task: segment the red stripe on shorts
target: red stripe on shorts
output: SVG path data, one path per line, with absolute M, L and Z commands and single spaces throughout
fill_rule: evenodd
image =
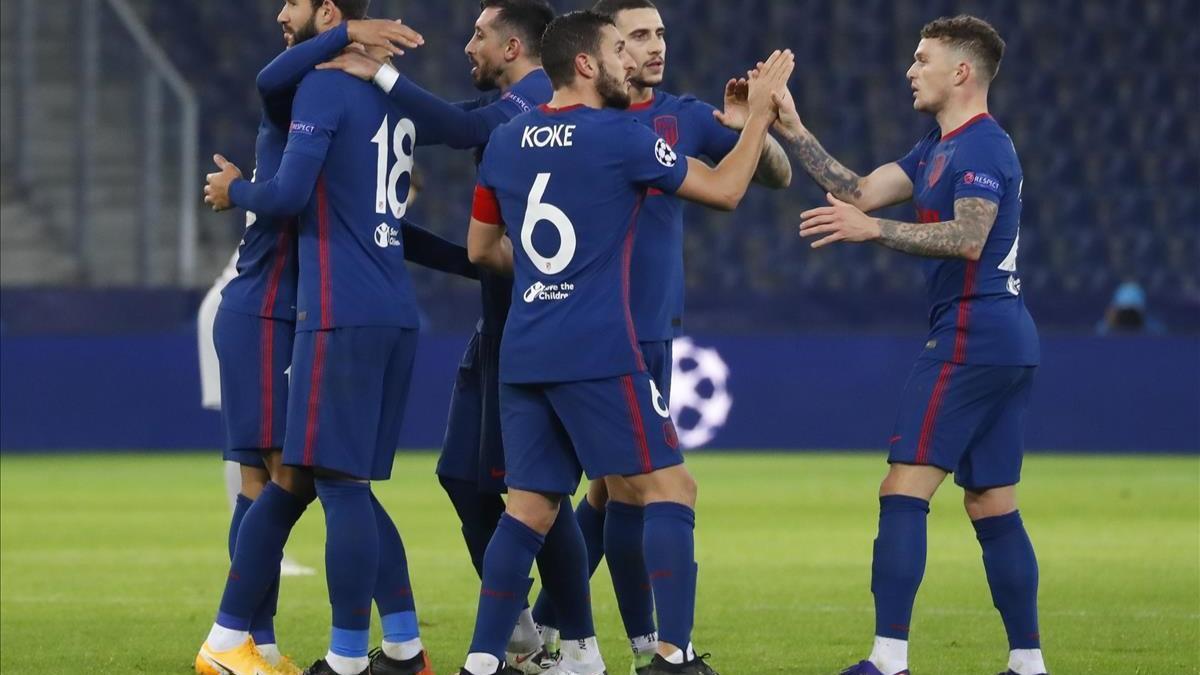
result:
M 620 377 L 629 413 L 631 425 L 638 451 L 643 473 L 650 473 L 653 469 L 648 443 L 638 403 L 635 385 L 631 376 L 627 375 Z
M 943 362 L 924 417 L 915 460 L 917 464 L 927 464 L 929 458 L 935 427 L 936 420 L 953 372 L 955 364 L 948 362 Z
M 304 451 L 302 464 L 306 466 L 313 466 L 315 455 L 315 447 L 317 436 L 319 412 L 319 389 L 324 366 L 326 343 L 329 334 L 324 331 L 316 331 L 314 336 L 315 345 L 308 401 Z

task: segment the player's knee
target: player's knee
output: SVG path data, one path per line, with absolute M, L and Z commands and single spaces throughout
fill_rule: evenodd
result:
M 944 471 L 936 467 L 925 465 L 913 465 L 892 463 L 880 486 L 879 495 L 883 496 L 898 495 L 909 496 L 927 500 L 931 499 L 948 474 Z
M 315 483 L 311 472 L 293 467 L 283 466 L 271 480 L 292 495 L 309 503 L 316 499 Z
M 510 489 L 505 511 L 509 516 L 542 535 L 548 533 L 556 520 L 562 499 L 561 495 L 545 495 L 538 493 Z
M 673 502 L 695 508 L 698 492 L 698 484 L 684 465 L 678 465 L 630 479 L 630 483 L 636 488 L 642 504 L 658 502 Z
M 1005 486 L 980 491 L 964 490 L 964 507 L 970 520 L 974 521 L 986 518 L 1005 515 L 1017 510 L 1015 486 Z
M 605 507 L 612 493 L 608 484 L 608 479 L 598 479 L 590 481 L 586 499 L 593 508 L 602 511 Z
M 269 480 L 269 476 L 266 470 L 256 467 L 241 465 L 241 486 L 240 491 L 242 495 L 252 500 L 257 499 Z

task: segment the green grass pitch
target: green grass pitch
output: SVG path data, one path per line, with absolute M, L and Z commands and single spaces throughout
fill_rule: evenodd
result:
M 219 463 L 212 455 L 87 455 L 0 458 L 0 666 L 5 675 L 72 673 L 186 673 L 215 613 L 227 565 L 225 542 L 228 517 Z M 697 544 L 701 572 L 696 643 L 725 675 L 832 673 L 867 654 L 873 629 L 869 574 L 881 458 L 866 455 L 694 454 L 690 463 L 701 484 Z M 1056 675 L 1091 673 L 1197 673 L 1200 660 L 1200 457 L 1033 456 L 1028 461 L 1021 493 L 1023 513 L 1040 558 L 1042 632 L 1048 663 Z M 948 484 L 936 499 L 930 521 L 928 568 L 914 614 L 911 664 L 916 674 L 989 674 L 1004 670 L 1007 651 L 1001 621 L 991 606 L 978 548 L 954 487 Z M 469 641 L 478 590 L 451 508 L 433 477 L 433 454 L 405 454 L 397 458 L 395 479 L 377 489 L 405 537 L 426 643 L 441 674 L 456 673 Z M 305 663 L 323 654 L 329 617 L 324 579 L 285 579 L 277 624 L 283 649 Z M 604 566 L 594 580 L 594 606 L 604 651 L 613 674 L 627 673 L 626 648 Z M 292 537 L 289 553 L 319 568 L 323 559 L 322 516 L 314 506 Z

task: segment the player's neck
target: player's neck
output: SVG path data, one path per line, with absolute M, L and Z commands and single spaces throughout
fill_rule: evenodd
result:
M 555 90 L 552 99 L 548 104 L 549 108 L 558 109 L 582 105 L 596 109 L 604 108 L 604 100 L 594 88 L 577 86 L 574 85 Z
M 524 59 L 515 62 L 501 73 L 497 83 L 502 92 L 506 91 L 526 77 L 530 73 L 542 67 L 540 63 L 534 63 Z
M 971 98 L 955 104 L 948 105 L 935 116 L 941 131 L 942 137 L 958 129 L 968 121 L 979 115 L 988 113 L 988 109 L 986 95 Z
M 629 91 L 631 103 L 634 106 L 647 103 L 653 100 L 655 95 L 655 89 L 652 87 L 639 87 L 631 84 Z

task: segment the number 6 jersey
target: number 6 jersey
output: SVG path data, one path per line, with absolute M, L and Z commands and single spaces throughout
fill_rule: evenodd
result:
M 957 363 L 1002 366 L 1026 366 L 1039 364 L 1040 350 L 1036 328 L 1022 298 L 1017 266 L 1023 173 L 1011 139 L 990 115 L 981 114 L 943 137 L 937 126 L 898 162 L 913 183 L 913 198 L 919 222 L 929 223 L 953 220 L 956 199 L 981 198 L 998 204 L 998 212 L 979 260 L 949 259 L 923 259 L 930 307 L 930 333 L 922 357 Z
M 417 329 L 419 322 L 414 294 L 405 263 L 399 224 L 407 209 L 416 133 L 411 122 L 397 114 L 397 108 L 376 86 L 340 72 L 318 70 L 307 74 L 298 89 L 293 106 L 291 127 L 285 154 L 296 153 L 322 163 L 319 178 L 299 221 L 299 273 L 297 296 L 297 331 L 354 326 L 393 326 Z
M 500 357 L 501 381 L 508 383 L 536 383 L 590 380 L 617 376 L 645 370 L 631 314 L 629 297 L 639 289 L 630 287 L 630 265 L 640 209 L 649 187 L 673 195 L 687 176 L 687 161 L 650 129 L 620 111 L 576 106 L 554 109 L 544 106 L 519 116 L 493 133 L 480 165 L 473 212 L 476 221 L 507 227 L 514 249 L 514 285 L 512 305 L 504 330 Z

